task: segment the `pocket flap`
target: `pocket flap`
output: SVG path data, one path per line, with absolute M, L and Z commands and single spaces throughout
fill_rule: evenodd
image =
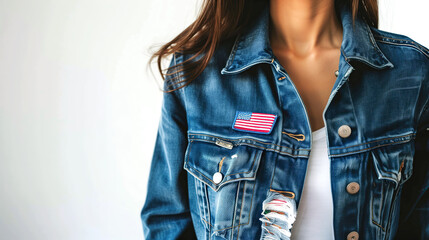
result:
M 375 169 L 378 179 L 383 179 L 393 181 L 396 185 L 396 186 L 400 183 L 405 182 L 412 174 L 413 149 L 413 145 L 409 142 L 410 143 L 398 144 L 390 145 L 386 147 L 382 147 L 374 149 L 371 152 Z
M 263 150 L 261 149 L 245 145 L 235 145 L 231 142 L 223 140 L 217 139 L 217 142 L 198 139 L 199 140 L 192 139 L 188 145 L 185 156 L 184 168 L 192 175 L 205 183 L 215 191 L 217 191 L 224 185 L 231 182 L 242 180 L 254 180 L 260 161 Z

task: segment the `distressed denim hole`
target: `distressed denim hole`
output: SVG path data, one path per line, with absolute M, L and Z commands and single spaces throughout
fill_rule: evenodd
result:
M 271 240 L 284 239 L 289 240 L 291 235 L 291 231 L 292 225 L 296 219 L 296 203 L 294 198 L 287 197 L 284 195 L 276 192 L 270 191 L 267 198 L 263 203 L 262 217 L 260 218 L 262 231 L 260 240 Z

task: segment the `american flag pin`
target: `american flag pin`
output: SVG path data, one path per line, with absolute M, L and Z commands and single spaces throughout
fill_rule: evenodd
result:
M 256 133 L 263 134 L 270 134 L 277 119 L 277 115 L 264 113 L 260 113 L 240 111 L 236 111 L 236 114 L 232 128 L 233 129 L 240 131 Z

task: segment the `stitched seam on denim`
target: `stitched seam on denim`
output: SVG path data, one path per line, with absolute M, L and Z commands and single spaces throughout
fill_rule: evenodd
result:
M 297 97 L 299 100 L 301 104 L 302 107 L 303 105 L 303 111 L 305 112 L 305 116 L 307 124 L 309 129 L 311 129 L 310 123 L 309 122 L 310 120 L 308 115 L 307 110 L 304 103 L 302 98 L 296 86 L 293 82 L 294 81 L 290 81 L 291 84 L 295 91 L 294 92 Z M 284 75 L 286 76 L 287 74 L 285 73 Z M 291 80 L 290 78 L 289 80 Z
M 187 109 L 186 104 L 187 100 L 186 102 L 187 97 L 186 99 L 187 96 L 185 92 L 185 87 L 181 87 L 183 88 L 179 88 L 178 91 L 182 91 L 181 92 L 183 96 L 183 100 L 182 98 L 183 104 L 185 106 L 183 106 L 185 110 Z M 177 64 L 176 59 L 175 52 L 174 54 L 174 62 L 175 66 Z M 186 117 L 188 123 L 188 114 L 186 114 Z M 174 74 L 178 76 L 178 73 Z M 183 55 L 182 56 L 183 58 Z
M 331 147 L 330 149 L 334 150 L 345 149 L 359 146 L 371 143 L 392 139 L 411 136 L 413 136 L 417 133 L 409 133 L 411 134 L 402 135 L 394 137 L 386 138 L 381 139 L 363 143 L 345 147 Z M 334 154 L 329 154 L 332 156 L 338 156 L 350 153 L 354 153 L 366 150 L 389 145 L 406 142 L 411 141 L 411 139 L 407 139 L 405 140 L 379 145 L 368 148 L 352 151 L 344 153 Z M 255 145 L 248 143 L 240 143 L 240 145 L 247 145 L 257 147 L 257 148 L 280 153 L 283 153 L 293 157 L 308 157 L 308 155 L 293 154 L 286 152 L 285 152 L 271 148 L 266 148 Z M 234 141 L 238 141 L 242 139 L 245 140 L 250 140 L 261 143 L 266 145 L 270 145 L 269 143 L 265 143 L 252 139 L 245 138 L 241 138 L 237 140 L 232 140 L 224 138 L 219 137 L 215 137 L 211 135 L 201 134 L 189 134 L 190 136 L 195 135 L 209 136 L 210 137 L 217 138 L 225 140 Z M 195 139 L 199 141 L 213 142 L 215 141 L 204 139 Z M 274 144 L 270 144 L 281 147 L 287 148 L 289 147 Z M 306 149 L 296 149 L 299 151 L 309 151 Z M 288 148 L 292 150 L 294 149 Z
M 243 188 L 242 200 L 241 202 L 240 215 L 238 220 L 238 224 L 239 224 L 237 228 L 237 239 L 239 238 L 240 226 L 241 222 L 241 218 L 243 210 L 244 202 L 244 197 L 246 192 L 245 189 L 246 183 L 244 180 L 243 185 L 244 183 Z
M 175 71 L 173 75 L 173 79 L 178 79 L 174 82 L 173 83 L 172 79 L 168 79 L 165 84 L 170 84 L 166 86 L 167 90 L 170 86 L 172 86 L 183 83 L 183 81 L 181 77 L 179 75 L 178 71 Z M 172 58 L 172 60 L 174 61 L 174 65 L 176 69 L 177 67 L 176 56 L 176 52 L 174 52 Z M 182 56 L 183 58 L 183 55 Z
M 371 219 L 372 223 L 373 223 L 379 227 L 384 231 L 385 231 L 384 227 L 380 225 L 377 221 L 374 220 L 375 216 L 374 218 L 374 195 L 372 195 L 371 200 L 371 205 L 370 203 L 371 211 Z
M 208 215 L 208 220 L 209 226 L 210 228 L 209 233 L 211 232 L 211 228 L 214 227 L 210 224 L 211 220 L 211 212 L 209 198 L 207 189 L 207 185 L 205 183 L 204 185 L 202 181 L 200 181 L 201 183 L 204 187 L 204 195 L 206 202 L 207 209 Z
M 412 48 L 417 50 L 423 54 L 427 57 L 429 58 L 429 54 L 424 51 L 416 46 L 416 45 L 408 43 L 396 43 L 383 40 L 379 40 L 377 41 L 392 45 L 403 46 L 408 46 Z
M 211 224 L 204 219 L 201 219 L 209 225 L 212 226 Z
M 384 66 L 386 65 L 380 65 L 382 66 L 376 65 L 375 65 L 372 63 L 363 58 L 356 56 L 347 57 L 343 49 L 341 47 L 341 52 L 345 59 L 346 63 L 350 66 L 351 66 L 350 64 L 350 60 L 353 59 L 357 60 L 361 62 L 363 62 L 373 67 L 378 69 L 379 68 Z M 389 63 L 391 63 L 390 61 Z
M 271 63 L 270 64 L 271 66 L 270 67 L 273 78 L 278 77 L 276 76 L 280 73 L 279 72 L 276 67 L 273 63 L 275 59 L 273 56 Z M 277 97 L 278 103 L 281 108 L 283 107 L 283 102 L 281 97 L 279 93 L 277 92 L 274 93 L 278 96 Z M 277 83 L 276 84 L 277 86 Z
M 386 228 L 386 240 L 390 235 L 391 229 L 391 219 L 393 212 L 394 209 L 396 204 L 395 205 L 395 201 L 397 201 L 397 196 L 398 196 L 401 189 L 399 185 L 394 189 L 394 196 L 393 194 L 392 199 L 388 215 L 387 219 Z
M 343 49 L 344 48 L 340 48 L 340 50 L 344 57 L 346 62 L 349 62 L 349 59 L 346 55 Z
M 395 43 L 392 41 L 397 41 L 401 43 L 404 43 L 409 44 L 413 46 L 427 56 L 428 56 L 429 52 L 429 51 L 427 48 L 420 44 L 416 42 L 411 40 L 399 39 L 383 36 L 378 36 L 377 35 L 376 40 L 379 41 L 387 43 Z
M 254 186 L 252 194 L 251 206 L 250 210 L 253 206 L 253 199 L 254 195 L 255 183 Z M 237 227 L 239 226 L 248 225 L 250 222 L 250 215 L 247 223 L 245 223 L 237 225 Z M 223 230 L 230 229 L 233 227 L 227 227 L 229 228 L 225 228 L 214 231 L 215 232 L 221 231 Z
M 239 239 L 239 232 L 240 226 L 247 225 L 250 223 L 250 213 L 252 210 L 253 202 L 253 198 L 255 189 L 255 185 L 257 184 L 253 183 L 252 195 L 251 200 L 248 217 L 248 219 L 247 223 L 241 223 L 241 215 L 242 211 L 241 209 L 240 215 L 240 219 L 238 227 L 237 239 Z M 243 201 L 242 199 L 242 208 L 244 204 L 243 203 L 244 200 Z M 243 189 L 243 193 L 244 193 L 245 193 L 245 189 Z M 244 195 L 244 194 L 243 195 L 243 199 L 244 199 Z
M 232 220 L 232 224 L 231 228 L 233 229 L 235 227 L 235 223 L 236 219 L 234 218 L 236 218 L 238 199 L 240 191 L 241 181 L 239 181 L 237 185 L 236 195 L 234 207 L 233 212 L 234 212 Z M 230 234 L 230 239 L 233 239 L 233 231 L 231 231 Z M 242 193 L 244 196 L 244 189 L 243 187 L 243 193 Z
M 255 184 L 253 184 L 253 188 L 251 200 L 250 209 L 252 209 L 253 205 L 253 200 L 255 188 Z M 246 223 L 241 224 L 240 222 L 237 226 L 237 227 L 245 225 L 248 225 L 250 221 L 250 217 L 249 215 L 248 222 Z M 235 226 L 231 227 L 220 229 L 213 232 L 217 232 L 219 231 L 233 228 Z M 208 222 L 204 219 L 201 219 L 205 222 L 212 227 L 214 226 Z M 244 199 L 245 188 L 243 188 L 243 197 Z M 240 214 L 240 219 L 241 217 L 241 212 Z M 203 182 L 202 180 L 201 182 Z M 210 210 L 209 213 L 210 214 Z M 209 216 L 210 219 L 210 215 Z
M 232 64 L 233 60 L 234 62 L 236 52 L 238 48 L 239 40 L 241 38 L 241 34 L 237 36 L 234 42 L 234 45 L 231 51 L 229 56 L 231 56 L 228 59 L 227 64 L 225 68 L 229 68 Z
M 205 178 L 211 182 L 215 183 L 210 179 L 209 179 L 203 174 L 188 164 L 189 162 L 189 158 L 192 145 L 193 141 L 191 141 L 189 145 L 188 154 L 186 160 L 186 164 L 189 165 L 189 170 L 191 170 L 191 169 L 199 173 Z M 204 180 L 203 180 L 194 173 L 191 171 L 189 172 L 195 177 L 199 179 L 200 181 L 205 182 Z M 216 191 L 216 189 L 211 186 L 210 186 L 212 189 Z
M 398 138 L 405 137 L 407 137 L 411 135 L 415 135 L 415 133 L 411 133 L 403 135 L 393 137 L 385 138 L 371 141 L 359 144 L 352 145 L 347 147 L 332 147 L 331 149 L 335 150 L 348 148 L 353 147 L 359 146 L 372 143 L 382 141 Z M 395 141 L 394 143 L 396 143 Z
M 391 179 L 393 182 L 398 183 L 397 180 L 397 179 L 387 176 L 382 176 L 384 177 L 380 179 L 388 179 L 386 180 Z M 386 172 L 384 171 L 382 172 L 389 173 L 395 174 L 396 173 L 390 172 Z
M 203 195 L 204 193 L 203 202 L 205 199 L 205 202 L 204 203 L 207 209 L 208 217 L 206 221 L 206 219 L 202 219 L 207 223 L 208 223 L 209 227 L 209 232 L 211 231 L 212 225 L 210 223 L 211 219 L 210 212 L 210 205 L 207 190 L 207 185 L 202 182 L 204 181 L 201 181 L 197 178 L 195 178 L 195 181 L 198 181 L 201 186 L 201 188 L 204 190 Z M 203 213 L 206 214 L 206 212 Z
M 260 59 L 260 60 L 252 62 L 251 64 L 245 65 L 244 66 L 244 67 L 238 69 L 233 71 L 225 71 L 228 73 L 238 73 L 248 69 L 249 68 L 260 63 L 270 63 L 271 59 Z
M 372 194 L 371 199 L 371 220 L 372 222 L 383 230 L 384 233 L 385 231 L 384 227 L 375 220 L 374 213 L 374 194 Z M 373 153 L 369 153 L 369 162 L 370 160 L 374 168 L 376 168 L 374 161 L 375 160 L 372 154 Z M 379 217 L 381 221 L 381 211 L 382 207 L 380 203 Z M 374 178 L 374 182 L 376 185 L 377 186 L 378 184 Z M 381 191 L 382 196 L 381 199 L 383 199 L 383 191 Z M 376 171 L 376 177 L 378 177 L 378 173 Z M 382 188 L 383 185 L 381 184 L 384 182 L 380 182 Z M 374 192 L 374 188 L 370 191 Z
M 377 69 L 379 69 L 385 66 L 387 66 L 386 64 L 380 65 L 376 65 L 370 62 L 366 59 L 361 57 L 356 56 L 352 56 L 348 59 L 352 59 L 357 60 L 364 63 Z
M 373 220 L 372 221 L 373 223 L 379 227 L 385 232 L 385 231 L 384 227 L 380 225 L 380 224 Z
M 229 141 L 239 142 L 235 144 L 237 145 L 235 146 L 246 145 L 255 146 L 257 148 L 262 150 L 266 149 L 270 149 L 271 148 L 263 147 L 251 143 L 241 142 L 239 141 L 246 140 L 250 140 L 255 141 L 257 140 L 249 139 L 242 138 L 240 139 L 235 140 L 231 140 Z M 206 139 L 193 138 L 193 140 L 209 142 L 214 143 L 216 142 L 214 140 Z M 274 144 L 265 143 L 259 142 L 266 145 L 273 145 L 278 146 L 283 148 L 287 148 L 292 150 L 296 150 L 285 146 L 281 146 Z M 307 149 L 303 149 L 304 151 L 308 151 Z M 220 139 L 224 139 L 226 138 L 222 138 Z M 275 150 L 274 148 L 273 150 Z M 300 148 L 299 150 L 301 150 Z
M 391 172 L 385 171 L 381 169 L 381 166 L 374 166 L 377 170 L 384 173 L 389 174 L 397 175 L 398 173 Z M 385 179 L 389 180 L 390 179 L 396 183 L 397 184 L 399 184 L 399 181 L 398 183 L 397 179 L 387 176 L 383 176 L 383 174 L 381 179 Z M 376 161 L 378 162 L 377 159 Z M 376 164 L 379 165 L 381 164 Z
M 379 217 L 380 223 L 382 220 L 382 212 L 384 205 L 383 203 L 384 199 L 384 187 L 383 182 L 384 181 L 380 180 L 380 185 L 382 189 L 381 188 L 380 194 L 381 192 L 381 197 L 379 209 Z M 372 222 L 376 224 L 377 226 L 381 227 L 383 231 L 385 231 L 385 227 L 382 226 L 379 222 L 374 219 L 374 216 L 372 216 Z M 374 196 L 374 194 L 372 197 L 373 200 Z
M 411 44 L 417 46 L 415 47 L 420 47 L 420 43 L 419 45 L 417 42 L 404 39 L 391 38 L 391 37 L 382 36 L 378 37 L 377 35 L 377 40 L 386 41 L 388 41 L 383 39 L 388 39 L 401 42 Z
M 278 70 L 275 66 L 276 70 L 277 71 L 282 74 L 286 75 L 288 74 L 279 68 Z
M 382 187 L 381 194 L 381 199 L 379 212 L 380 220 L 379 218 L 380 222 L 379 222 L 381 226 L 382 219 L 383 221 L 382 216 L 382 211 L 384 208 L 384 204 L 385 206 L 384 202 L 385 196 L 384 192 L 385 188 L 383 184 L 383 181 L 380 182 L 382 183 L 380 183 Z M 385 227 L 382 228 L 386 229 Z
M 390 180 L 396 183 L 397 184 L 398 184 L 397 179 L 395 179 L 391 177 L 385 176 L 381 176 L 383 177 L 379 179 L 382 180 L 380 179 Z M 382 172 L 387 173 L 393 173 L 391 172 L 386 172 L 381 170 Z
M 376 51 L 380 53 L 382 57 L 388 61 L 389 61 L 378 46 L 375 41 L 374 35 L 373 34 L 371 30 L 367 24 L 365 24 L 365 27 L 367 30 L 368 35 L 371 41 L 371 42 L 376 50 Z
M 350 153 L 355 153 L 367 150 L 375 149 L 376 148 L 390 145 L 394 144 L 398 144 L 408 142 L 412 140 L 408 139 L 406 140 L 400 141 L 392 143 L 385 144 L 379 145 L 373 147 L 357 150 L 344 153 L 336 154 L 332 154 L 329 156 L 338 156 Z
M 275 170 L 277 169 L 277 165 L 279 160 L 278 161 L 279 157 L 278 155 L 275 160 L 274 167 L 272 173 L 271 173 L 272 175 L 270 183 L 270 189 L 272 188 L 272 184 L 273 184 L 276 172 Z
M 381 169 L 378 169 L 385 173 L 394 174 L 392 175 L 396 175 L 401 171 L 399 170 L 398 169 L 398 173 L 385 171 Z M 398 180 L 394 178 L 390 177 L 387 177 L 383 176 L 383 177 L 391 179 L 396 183 L 399 184 Z M 405 161 L 404 159 L 403 162 Z
M 280 147 L 284 147 L 279 145 L 268 143 L 264 143 L 264 142 L 249 138 L 245 138 L 231 139 L 219 137 L 213 135 L 203 134 L 199 134 L 191 133 L 188 135 L 193 136 L 206 136 L 214 138 L 217 138 L 222 140 L 226 140 L 231 142 L 235 142 L 243 140 L 249 140 L 253 141 L 267 145 L 275 145 Z M 283 146 L 286 148 L 289 148 L 285 146 Z M 210 141 L 212 141 L 211 139 Z
M 197 198 L 197 201 L 200 207 L 198 208 L 199 210 L 199 212 L 201 220 L 205 220 L 204 219 L 205 214 L 203 214 L 203 210 L 204 206 L 203 203 L 199 202 L 201 201 L 201 197 L 199 195 Z M 200 184 L 202 183 L 197 180 L 199 179 L 194 178 L 194 183 L 196 187 L 197 193 L 198 194 L 199 190 L 200 192 L 201 190 L 202 192 Z
M 356 115 L 356 110 L 354 106 L 352 95 L 351 91 L 350 90 L 350 86 L 348 82 L 344 83 L 348 85 L 346 85 L 347 87 L 347 89 L 349 93 L 349 97 L 353 111 L 353 112 L 355 119 L 356 125 L 357 125 L 359 129 L 361 129 L 360 125 L 358 121 L 359 118 Z
M 211 214 L 210 203 L 207 189 L 207 185 L 203 184 L 204 186 L 204 190 L 207 208 L 208 210 L 208 218 L 209 222 L 208 222 L 210 227 L 209 234 L 210 234 L 213 227 L 210 223 L 211 221 Z
M 381 179 L 381 183 L 380 183 L 382 188 L 381 189 L 381 197 L 380 206 L 379 213 L 380 219 L 378 220 L 380 220 L 379 224 L 381 225 L 382 219 L 383 221 L 382 217 L 384 217 L 380 214 L 383 212 L 384 204 L 384 198 L 385 198 L 384 194 L 384 190 L 385 188 L 382 180 Z M 384 227 L 383 225 L 383 229 L 387 229 Z
M 261 150 L 265 150 L 279 153 L 289 155 L 287 156 L 296 157 L 306 157 L 310 156 L 307 154 L 303 155 L 299 154 L 294 154 L 287 152 L 282 151 L 271 148 L 263 147 L 256 145 L 244 142 L 245 143 L 240 143 L 237 145 L 235 146 L 239 146 L 244 145 L 253 147 L 257 148 Z M 206 142 L 215 143 L 215 141 L 207 139 L 194 138 L 190 141 L 201 141 Z M 296 149 L 296 151 L 301 151 L 301 150 L 305 151 L 309 151 L 305 149 Z M 282 146 L 281 146 L 279 147 L 284 147 Z M 223 139 L 225 139 L 224 137 Z M 287 148 L 286 146 L 285 148 Z
M 230 139 L 219 137 L 213 135 L 203 134 L 189 133 L 190 136 L 208 136 L 214 138 L 216 138 L 233 142 L 238 142 L 244 140 L 248 140 L 252 141 L 266 145 L 272 145 L 277 146 L 282 148 L 286 148 L 291 150 L 308 151 L 311 149 L 295 149 L 285 146 L 279 145 L 272 143 L 267 143 L 257 140 L 249 138 L 240 138 L 233 140 L 235 139 Z M 264 149 L 266 149 L 265 147 Z

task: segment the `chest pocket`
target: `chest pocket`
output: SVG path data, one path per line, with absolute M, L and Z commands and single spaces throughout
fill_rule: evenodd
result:
M 202 139 L 190 139 L 185 156 L 184 169 L 194 177 L 195 191 L 203 224 L 210 233 L 220 237 L 228 238 L 236 227 L 249 224 L 255 189 L 255 179 L 260 163 L 263 149 L 258 148 L 243 144 L 239 144 L 240 140 L 231 140 L 222 138 L 210 137 Z
M 371 186 L 372 190 L 371 203 L 371 213 L 372 223 L 380 228 L 380 234 L 386 238 L 393 226 L 398 224 L 400 197 L 403 184 L 405 182 L 412 176 L 412 166 L 414 149 L 413 142 L 406 142 L 406 143 L 390 145 L 385 147 L 378 148 L 371 151 L 370 158 L 372 158 L 373 168 L 373 176 Z

